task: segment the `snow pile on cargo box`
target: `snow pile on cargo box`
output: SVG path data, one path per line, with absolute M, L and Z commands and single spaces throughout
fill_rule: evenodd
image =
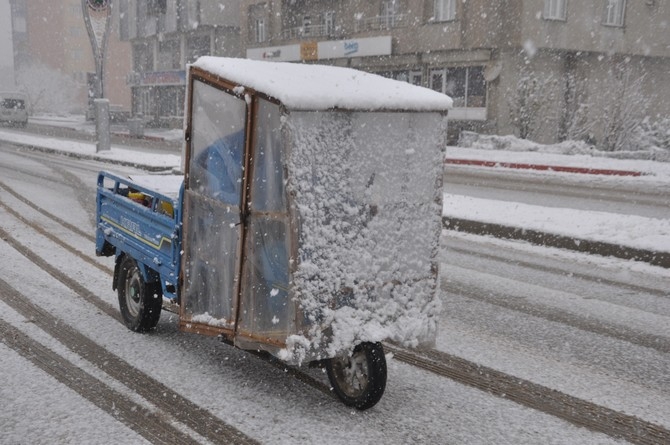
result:
M 298 261 L 292 288 L 310 328 L 306 333 L 289 337 L 282 359 L 300 361 L 307 356 L 331 356 L 360 342 L 390 340 L 409 347 L 431 344 L 434 340 L 440 303 L 437 293 L 437 253 L 441 223 L 441 166 L 446 117 L 438 113 L 379 112 L 375 113 L 345 112 L 293 112 L 285 121 L 285 129 L 293 141 L 293 149 L 289 156 L 289 176 L 288 192 L 294 196 L 298 223 Z

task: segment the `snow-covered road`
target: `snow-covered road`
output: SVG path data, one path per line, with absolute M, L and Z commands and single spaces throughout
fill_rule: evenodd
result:
M 0 303 L 0 337 L 24 338 L 28 349 L 44 348 L 48 353 L 27 352 L 9 341 L 0 341 L 0 371 L 8 384 L 0 386 L 2 443 L 170 443 L 145 431 L 134 419 L 154 414 L 172 437 L 201 444 L 216 441 L 203 430 L 168 410 L 160 398 L 186 399 L 249 439 L 263 443 L 441 443 L 566 443 L 620 443 L 624 441 L 577 426 L 552 415 L 417 368 L 389 356 L 389 382 L 385 396 L 373 410 L 363 413 L 351 411 L 329 396 L 271 364 L 208 338 L 178 333 L 175 316 L 164 312 L 156 332 L 148 335 L 131 334 L 114 316 L 117 296 L 111 289 L 110 258 L 94 258 L 92 241 L 68 229 L 0 187 L 0 227 L 7 233 L 0 245 L 2 292 Z M 586 255 L 444 231 L 441 258 L 443 312 L 438 350 L 620 413 L 657 425 L 663 431 L 670 430 L 669 380 L 670 354 L 668 271 L 644 264 Z M 94 207 L 95 163 L 64 160 L 43 155 L 36 158 L 1 150 L 0 177 L 4 184 L 41 208 L 91 233 L 91 212 Z M 91 351 L 78 351 L 75 341 L 39 325 L 54 319 L 28 315 L 7 299 L 15 293 L 94 343 Z M 86 355 L 90 353 L 106 357 L 137 373 L 139 384 L 164 385 L 172 392 L 140 395 L 133 382 L 105 370 L 105 363 Z M 54 358 L 60 367 L 76 369 L 73 382 L 85 380 L 102 386 L 110 397 L 99 402 L 84 386 L 69 385 L 53 376 Z M 36 257 L 31 260 L 16 249 L 19 244 Z M 319 370 L 312 370 L 314 379 L 325 381 Z M 118 167 L 124 174 L 135 172 L 131 167 Z M 52 238 L 81 252 L 70 252 Z M 57 270 L 61 279 L 46 271 L 45 267 Z

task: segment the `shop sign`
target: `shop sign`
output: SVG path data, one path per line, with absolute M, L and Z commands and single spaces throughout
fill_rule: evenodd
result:
M 261 48 L 252 48 L 247 50 L 247 58 L 258 60 L 289 61 L 307 61 L 342 58 L 390 55 L 392 51 L 391 35 L 367 38 L 335 41 L 312 42 L 304 42 L 300 44 Z
M 186 70 L 181 70 L 179 71 L 173 71 L 151 72 L 142 73 L 140 84 L 143 85 L 186 85 Z

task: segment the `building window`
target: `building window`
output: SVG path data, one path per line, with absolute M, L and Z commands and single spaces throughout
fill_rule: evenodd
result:
M 141 42 L 133 45 L 133 71 L 140 73 L 149 72 L 153 71 L 153 45 L 147 42 Z
M 166 39 L 158 43 L 158 51 L 157 70 L 173 70 L 181 68 L 181 59 L 180 42 L 176 39 Z
M 421 70 L 401 70 L 399 71 L 388 71 L 376 72 L 376 74 L 384 77 L 406 82 L 410 83 L 414 85 L 422 85 L 422 74 Z
M 312 32 L 312 21 L 311 16 L 305 15 L 307 16 L 303 16 L 302 23 L 302 35 L 310 35 Z
M 178 118 L 183 116 L 184 108 L 184 100 L 185 88 L 180 86 L 164 86 L 166 87 L 154 88 L 154 102 L 158 109 L 158 116 L 165 118 Z
M 322 18 L 322 23 L 325 35 L 333 35 L 335 30 L 335 13 L 331 11 L 332 12 L 327 12 L 323 13 Z
M 258 3 L 250 6 L 248 10 L 248 29 L 249 31 L 248 38 L 250 42 L 261 43 L 268 40 L 268 12 L 266 3 Z
M 387 28 L 391 28 L 395 26 L 396 18 L 397 20 L 398 9 L 396 0 L 383 0 L 381 6 L 380 21 L 382 26 Z
M 167 0 L 149 0 L 148 7 L 148 14 L 153 15 L 165 14 L 167 10 Z
M 176 8 L 178 29 L 183 30 L 187 30 L 196 29 L 201 20 L 201 9 L 200 0 L 195 1 L 193 0 L 176 0 Z
M 266 32 L 265 19 L 256 19 L 254 23 L 254 30 L 255 42 L 258 43 L 265 42 L 266 40 Z
M 209 34 L 201 34 L 187 37 L 186 50 L 186 63 L 192 63 L 196 61 L 200 56 L 209 55 L 211 54 L 211 39 Z
M 624 26 L 624 19 L 625 7 L 626 3 L 625 0 L 605 0 L 605 6 L 603 20 L 603 24 L 611 26 Z
M 433 16 L 435 21 L 450 21 L 455 19 L 456 10 L 455 9 L 456 4 L 456 0 L 434 0 L 434 9 Z
M 460 67 L 433 69 L 430 72 L 430 88 L 448 95 L 453 99 L 455 108 L 481 108 L 486 107 L 486 84 L 484 78 L 484 69 L 480 66 L 472 67 Z
M 544 13 L 544 18 L 548 20 L 566 20 L 566 4 L 567 0 L 545 0 Z

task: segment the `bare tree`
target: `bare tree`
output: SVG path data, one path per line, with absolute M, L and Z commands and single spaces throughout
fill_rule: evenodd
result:
M 652 151 L 661 149 L 670 151 L 670 118 L 666 117 L 662 117 L 657 115 L 654 119 L 648 116 L 643 119 L 640 124 L 631 136 L 630 145 L 630 150 L 650 150 Z
M 559 125 L 559 140 L 578 140 L 587 141 L 591 139 L 593 129 L 595 125 L 595 120 L 591 118 L 591 105 L 588 101 L 587 86 L 588 81 L 585 79 L 579 79 L 573 72 L 568 72 L 564 78 L 565 83 L 564 88 L 564 101 L 560 124 Z
M 550 106 L 555 102 L 556 80 L 550 75 L 541 79 L 536 72 L 524 66 L 521 71 L 516 85 L 516 89 L 509 94 L 507 103 L 509 108 L 511 124 L 517 129 L 517 135 L 522 139 L 529 139 L 539 134 L 546 123 L 550 121 L 555 107 Z
M 634 76 L 629 61 L 625 60 L 621 63 L 617 64 L 608 72 L 608 83 L 610 90 L 617 93 L 610 95 L 610 103 L 603 107 L 603 112 L 601 117 L 603 132 L 603 136 L 600 148 L 605 151 L 617 151 L 626 150 L 632 142 L 631 138 L 637 133 L 644 119 L 647 107 L 647 103 L 642 92 L 642 85 L 646 74 Z
M 46 112 L 71 112 L 77 105 L 77 100 L 78 88 L 76 83 L 73 79 L 57 70 L 51 68 L 41 63 L 31 63 L 18 70 L 16 77 L 16 81 L 18 88 L 28 96 L 30 106 L 32 110 Z

